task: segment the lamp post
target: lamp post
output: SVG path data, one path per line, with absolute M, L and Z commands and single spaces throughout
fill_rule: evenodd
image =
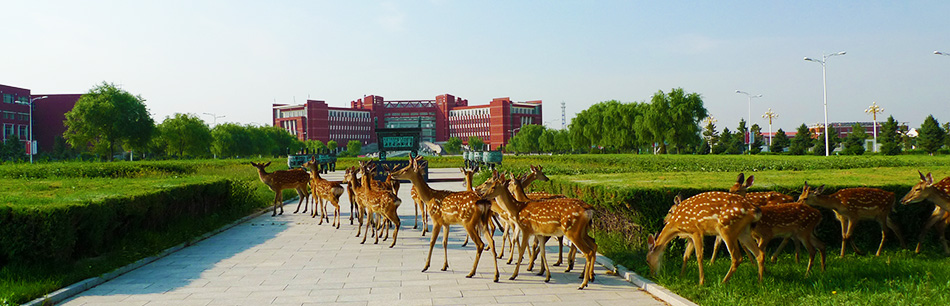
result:
M 876 102 L 873 102 L 871 106 L 867 109 L 864 112 L 872 114 L 873 120 L 873 129 L 874 137 L 873 150 L 874 152 L 878 152 L 877 147 L 877 129 L 876 116 L 878 113 L 882 113 L 884 110 L 883 108 L 876 105 Z
M 769 136 L 770 134 L 769 141 L 769 147 L 771 147 L 772 143 L 772 138 L 774 138 L 774 136 L 772 133 L 772 122 L 773 118 L 777 118 L 779 114 L 773 113 L 770 107 L 767 112 L 761 117 L 767 119 L 768 119 L 769 125 Z
M 208 112 L 202 114 L 207 115 L 214 117 L 213 118 L 213 126 L 216 126 L 216 121 L 218 118 L 222 118 L 226 117 L 225 115 L 221 115 L 219 116 L 214 113 L 206 113 Z
M 752 135 L 751 130 L 751 124 L 752 126 L 751 117 L 751 103 L 753 98 L 758 98 L 763 96 L 761 94 L 755 95 L 753 95 L 747 92 L 739 91 L 741 90 L 736 90 L 737 95 L 738 94 L 743 94 L 747 96 L 748 97 L 749 123 L 748 121 L 749 129 L 749 136 L 748 140 L 749 148 L 749 154 L 751 154 L 752 148 L 752 144 L 754 135 Z
M 941 55 L 950 56 L 950 53 L 943 52 L 939 51 L 934 51 L 933 53 L 936 55 Z
M 825 143 L 825 150 L 826 156 L 830 156 L 829 139 L 827 131 L 828 130 L 827 109 L 827 97 L 826 74 L 826 63 L 827 59 L 833 56 L 845 55 L 847 53 L 843 51 L 840 52 L 823 55 L 821 60 L 813 59 L 806 56 L 803 60 L 815 62 L 820 64 L 822 68 L 823 86 L 823 94 L 824 116 Z
M 33 155 L 35 154 L 33 132 L 33 119 L 32 121 L 33 103 L 37 100 L 45 99 L 49 96 L 40 96 L 42 97 L 31 98 L 28 103 L 19 102 L 16 104 L 23 104 L 29 106 L 29 147 L 30 151 L 28 155 L 29 155 L 31 165 L 33 162 Z

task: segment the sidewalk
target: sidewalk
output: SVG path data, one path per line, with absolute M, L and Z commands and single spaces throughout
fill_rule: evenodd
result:
M 444 259 L 440 240 L 433 252 L 431 268 L 426 272 L 420 272 L 425 262 L 431 232 L 422 237 L 420 230 L 413 230 L 413 205 L 409 196 L 410 184 L 403 184 L 398 196 L 404 201 L 399 209 L 402 224 L 396 246 L 388 249 L 389 241 L 374 245 L 372 236 L 363 246 L 355 236 L 357 225 L 349 225 L 349 200 L 345 193 L 341 200 L 342 224 L 338 230 L 325 223 L 320 225 L 307 214 L 292 214 L 297 205 L 285 205 L 283 216 L 272 217 L 267 213 L 66 300 L 63 305 L 350 305 L 471 305 L 494 304 L 540 305 L 667 305 L 618 277 L 605 274 L 606 270 L 599 265 L 595 271 L 597 279 L 585 290 L 576 290 L 581 281 L 578 277 L 584 261 L 580 255 L 573 272 L 563 273 L 564 267 L 552 267 L 552 280 L 548 283 L 523 267 L 519 276 L 515 281 L 508 280 L 515 266 L 505 264 L 507 257 L 499 261 L 500 283 L 492 283 L 493 269 L 490 250 L 484 252 L 474 278 L 465 278 L 474 260 L 474 246 L 460 247 L 465 235 L 461 226 L 453 226 L 449 238 L 449 270 L 440 271 Z M 429 177 L 446 178 L 461 176 L 457 169 L 433 169 Z M 462 182 L 431 183 L 434 189 L 463 190 Z M 342 170 L 325 177 L 331 180 L 341 180 Z M 556 246 L 548 249 L 548 258 L 556 261 Z M 496 235 L 496 245 L 501 246 L 500 235 Z

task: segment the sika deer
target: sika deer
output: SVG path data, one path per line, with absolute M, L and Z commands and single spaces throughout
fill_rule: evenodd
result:
M 809 254 L 809 259 L 805 274 L 808 275 L 814 261 L 816 249 L 820 251 L 821 259 L 821 270 L 825 271 L 825 245 L 814 236 L 815 229 L 821 220 L 821 214 L 818 210 L 801 202 L 766 205 L 760 207 L 762 218 L 752 226 L 752 237 L 758 237 L 759 242 L 758 246 L 761 250 L 765 250 L 766 246 L 773 237 L 780 236 L 796 239 L 804 245 Z M 809 193 L 806 185 L 803 195 Z
M 475 244 L 477 252 L 471 272 L 465 277 L 470 278 L 474 276 L 482 252 L 484 248 L 484 243 L 479 236 L 479 230 L 483 231 L 491 249 L 495 267 L 494 282 L 498 282 L 499 275 L 492 232 L 487 229 L 491 211 L 489 202 L 481 201 L 479 196 L 471 191 L 455 192 L 431 189 L 423 179 L 419 162 L 423 157 L 411 158 L 408 166 L 393 171 L 392 173 L 395 178 L 410 180 L 419 196 L 427 205 L 426 209 L 429 213 L 434 224 L 430 243 L 430 247 L 425 266 L 422 270 L 423 273 L 429 268 L 433 249 L 440 232 L 444 228 L 443 247 L 445 255 L 445 259 L 442 271 L 448 270 L 447 255 L 447 244 L 450 225 L 457 224 L 462 225 Z
M 583 282 L 578 289 L 583 289 L 588 285 L 593 274 L 597 247 L 593 238 L 587 234 L 592 222 L 593 211 L 585 202 L 575 199 L 554 199 L 546 201 L 532 201 L 524 202 L 515 200 L 508 189 L 504 178 L 496 174 L 488 185 L 484 197 L 486 199 L 495 199 L 511 216 L 512 221 L 516 223 L 521 233 L 521 237 L 518 260 L 513 275 L 508 279 L 513 280 L 517 277 L 529 238 L 535 237 L 540 238 L 542 246 L 552 236 L 563 235 L 567 236 L 585 256 L 586 261 L 583 273 Z M 550 281 L 550 271 L 545 254 L 545 248 L 540 248 L 543 270 L 546 274 L 545 282 Z
M 944 249 L 945 254 L 950 255 L 950 250 L 945 237 L 945 233 L 947 225 L 950 221 L 950 189 L 950 177 L 945 178 L 937 183 L 933 183 L 933 178 L 931 173 L 924 175 L 918 171 L 921 180 L 902 198 L 901 203 L 905 205 L 920 202 L 926 200 L 933 202 L 936 206 L 931 216 L 926 222 L 921 232 L 915 252 L 919 253 L 921 250 L 921 243 L 928 229 L 935 224 L 937 224 L 938 232 L 938 239 L 941 243 Z
M 519 178 L 512 178 L 508 186 L 509 191 L 516 200 L 525 202 L 528 201 L 543 201 L 566 198 L 565 196 L 548 194 L 540 195 L 534 194 L 533 196 L 525 194 L 523 182 L 528 180 L 524 179 L 526 175 Z M 527 270 L 531 272 L 535 260 L 539 252 L 538 248 L 543 247 L 539 244 L 540 240 L 535 239 L 529 253 L 531 257 Z M 576 246 L 571 244 L 568 256 L 568 267 L 564 272 L 570 272 L 573 268 L 577 250 Z M 558 240 L 559 251 L 558 249 L 558 261 L 553 264 L 553 266 L 560 266 L 563 262 L 563 235 L 558 235 L 554 237 Z M 593 209 L 593 207 L 585 203 L 585 209 Z
M 323 216 L 317 224 L 321 226 L 325 218 L 328 223 L 329 219 L 326 208 L 326 201 L 331 203 L 334 208 L 334 220 L 332 225 L 338 229 L 340 225 L 340 209 L 339 200 L 344 191 L 341 183 L 328 181 L 320 176 L 318 167 L 315 157 L 304 163 L 303 167 L 310 169 L 310 173 L 312 194 L 315 195 L 314 208 L 311 214 L 312 218 L 318 216 L 317 207 L 321 208 Z M 305 207 L 304 212 L 307 212 Z
M 354 184 L 355 192 L 358 198 L 358 202 L 365 210 L 367 218 L 365 233 L 360 244 L 364 244 L 369 232 L 369 226 L 374 215 L 381 215 L 380 221 L 383 217 L 395 225 L 392 244 L 388 247 L 392 248 L 395 245 L 398 234 L 399 227 L 401 223 L 396 211 L 402 201 L 390 190 L 378 190 L 371 187 L 370 178 L 365 171 L 362 175 L 362 180 L 358 183 L 352 175 L 351 183 Z M 376 240 L 374 244 L 378 244 L 382 228 L 382 222 L 376 222 L 377 224 L 375 231 Z
M 654 274 L 659 272 L 662 266 L 661 261 L 667 244 L 675 237 L 690 238 L 698 260 L 699 278 L 699 285 L 704 284 L 703 256 L 703 237 L 707 235 L 715 235 L 722 236 L 731 255 L 732 265 L 722 281 L 724 284 L 734 274 L 741 259 L 739 244 L 750 250 L 754 255 L 758 268 L 759 282 L 762 281 L 764 270 L 764 254 L 754 242 L 751 236 L 751 224 L 761 219 L 761 211 L 742 196 L 723 192 L 706 192 L 689 198 L 675 206 L 665 218 L 665 226 L 658 235 L 650 235 L 648 239 L 649 251 L 647 255 L 647 262 Z
M 897 236 L 902 247 L 906 247 L 898 226 L 888 217 L 895 203 L 895 195 L 891 192 L 873 188 L 847 188 L 830 195 L 823 195 L 824 185 L 811 190 L 806 181 L 805 188 L 810 192 L 802 194 L 799 200 L 813 206 L 818 206 L 831 209 L 841 224 L 842 235 L 841 258 L 845 255 L 846 244 L 850 241 L 852 247 L 856 253 L 863 254 L 852 240 L 853 230 L 857 222 L 864 219 L 874 219 L 880 224 L 882 231 L 882 239 L 875 256 L 879 256 L 886 239 L 886 229 L 890 228 Z
M 769 205 L 793 202 L 795 199 L 791 196 L 786 195 L 775 191 L 759 192 L 747 192 L 748 188 L 753 185 L 755 180 L 754 175 L 750 175 L 746 180 L 743 173 L 739 173 L 736 183 L 730 188 L 729 192 L 743 196 L 753 204 L 759 207 Z M 718 250 L 722 240 L 717 235 L 710 260 L 710 264 L 714 262 L 718 254 Z M 778 255 L 790 239 L 786 237 L 774 253 L 771 260 L 772 262 L 776 261 Z M 798 244 L 795 245 L 796 250 L 795 254 L 796 262 L 798 261 Z
M 270 189 L 275 192 L 274 204 L 274 211 L 272 216 L 276 216 L 278 206 L 281 202 L 282 189 L 295 189 L 299 197 L 298 210 L 301 204 L 307 201 L 308 195 L 308 184 L 311 178 L 307 172 L 301 169 L 283 170 L 279 170 L 272 173 L 267 173 L 265 168 L 272 163 L 261 164 L 250 162 L 251 165 L 257 168 L 260 180 Z M 280 205 L 280 214 L 283 215 L 283 205 Z

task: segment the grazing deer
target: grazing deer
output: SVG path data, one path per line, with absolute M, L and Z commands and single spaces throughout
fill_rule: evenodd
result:
M 924 175 L 918 171 L 921 180 L 902 198 L 901 203 L 905 205 L 920 202 L 926 200 L 933 202 L 936 206 L 931 216 L 926 222 L 921 232 L 915 252 L 919 253 L 921 250 L 921 243 L 930 227 L 936 224 L 938 231 L 938 239 L 942 244 L 945 254 L 950 255 L 950 250 L 945 237 L 945 233 L 947 225 L 950 221 L 950 177 L 945 178 L 935 184 L 931 173 Z
M 890 228 L 896 235 L 902 247 L 906 247 L 898 226 L 888 217 L 895 203 L 895 195 L 891 192 L 873 188 L 849 188 L 840 190 L 830 195 L 823 195 L 824 185 L 811 189 L 806 182 L 805 186 L 809 193 L 803 193 L 799 200 L 803 201 L 809 205 L 823 207 L 831 209 L 841 224 L 842 240 L 840 257 L 844 256 L 848 241 L 856 253 L 863 254 L 852 240 L 853 230 L 857 222 L 864 219 L 874 219 L 880 224 L 882 231 L 882 238 L 875 256 L 879 256 L 886 239 L 886 229 Z
M 760 206 L 793 202 L 795 199 L 791 196 L 781 193 L 773 191 L 761 192 L 747 192 L 748 188 L 752 186 L 755 180 L 754 175 L 750 175 L 746 180 L 743 173 L 739 173 L 736 181 L 729 191 L 731 193 L 742 195 L 754 205 Z M 713 264 L 717 256 L 719 248 L 722 242 L 721 237 L 717 236 L 713 247 L 713 251 L 709 262 Z M 789 237 L 785 237 L 771 258 L 772 263 L 776 261 L 778 255 L 788 242 Z M 796 250 L 795 254 L 796 262 L 798 261 L 798 244 L 795 244 Z M 765 252 L 764 247 L 762 252 Z
M 331 225 L 338 229 L 340 225 L 340 207 L 339 200 L 345 190 L 340 182 L 332 182 L 322 178 L 319 173 L 320 172 L 314 156 L 311 159 L 303 164 L 303 167 L 310 169 L 309 174 L 312 182 L 310 182 L 312 193 L 315 197 L 314 202 L 314 208 L 311 214 L 312 218 L 318 216 L 317 208 L 320 206 L 323 216 L 317 224 L 321 226 L 325 218 L 330 223 L 326 208 L 326 202 L 330 202 L 334 209 L 334 220 Z M 307 212 L 305 207 L 304 212 Z
M 358 199 L 358 204 L 362 206 L 367 217 L 365 232 L 361 244 L 365 243 L 366 239 L 369 234 L 369 227 L 374 215 L 379 215 L 381 221 L 383 217 L 395 225 L 395 230 L 393 236 L 393 241 L 389 247 L 392 248 L 395 244 L 399 229 L 401 223 L 396 211 L 402 201 L 390 190 L 380 190 L 372 188 L 369 175 L 363 171 L 361 181 L 356 180 L 354 174 L 349 174 L 349 183 L 354 186 L 354 190 Z M 382 229 L 382 222 L 376 222 L 375 235 L 375 240 L 374 244 L 378 244 Z
M 794 238 L 804 245 L 809 254 L 809 259 L 805 274 L 808 275 L 813 264 L 816 248 L 821 254 L 821 270 L 825 271 L 825 245 L 815 237 L 814 232 L 822 218 L 818 210 L 799 201 L 790 203 L 776 204 L 761 206 L 761 218 L 752 226 L 752 235 L 758 238 L 759 242 L 758 247 L 764 251 L 767 245 L 773 237 L 781 236 Z M 802 194 L 808 194 L 807 185 Z
M 278 205 L 280 206 L 280 214 L 283 215 L 283 205 L 280 205 L 281 201 L 282 190 L 287 189 L 295 189 L 299 197 L 298 210 L 302 202 L 306 202 L 309 196 L 308 191 L 308 184 L 311 178 L 307 172 L 301 169 L 283 170 L 274 171 L 273 173 L 267 173 L 265 169 L 271 162 L 262 164 L 250 162 L 251 165 L 257 168 L 260 180 L 270 189 L 275 192 L 274 204 L 274 211 L 272 215 L 276 217 Z
M 651 234 L 648 238 L 649 250 L 647 256 L 647 262 L 653 273 L 657 274 L 662 266 L 661 260 L 667 244 L 674 238 L 678 237 L 692 239 L 687 246 L 693 245 L 698 260 L 699 278 L 699 285 L 704 284 L 703 254 L 703 237 L 707 235 L 717 235 L 722 237 L 732 258 L 732 263 L 729 270 L 721 282 L 725 283 L 734 274 L 741 259 L 739 244 L 753 252 L 758 268 L 759 282 L 762 281 L 764 270 L 764 255 L 761 249 L 756 245 L 751 236 L 751 224 L 762 218 L 760 209 L 741 196 L 724 192 L 705 192 L 687 199 L 675 205 L 664 219 L 666 225 L 658 235 Z M 689 258 L 684 255 L 684 261 Z
M 488 225 L 491 211 L 489 202 L 479 201 L 480 197 L 476 193 L 471 191 L 455 192 L 432 189 L 423 179 L 419 162 L 423 160 L 421 156 L 417 158 L 411 158 L 408 166 L 392 171 L 394 178 L 410 180 L 420 199 L 426 203 L 426 210 L 430 216 L 433 223 L 433 227 L 429 251 L 422 273 L 429 269 L 433 248 L 443 227 L 445 231 L 443 238 L 444 264 L 441 270 L 445 271 L 448 267 L 447 254 L 447 244 L 450 225 L 459 224 L 463 226 L 466 232 L 475 244 L 477 252 L 471 272 L 465 277 L 470 278 L 474 276 L 482 252 L 485 246 L 479 235 L 479 231 L 483 232 L 492 252 L 492 257 L 495 267 L 494 282 L 498 282 L 499 275 L 492 232 L 488 230 Z
M 529 239 L 533 237 L 540 238 L 541 245 L 545 244 L 550 237 L 560 235 L 567 236 L 585 256 L 586 261 L 583 273 L 583 281 L 578 289 L 583 289 L 588 285 L 593 275 L 597 246 L 593 238 L 589 236 L 588 231 L 592 223 L 593 209 L 583 201 L 568 198 L 526 202 L 518 201 L 512 196 L 506 185 L 507 181 L 496 173 L 491 180 L 483 197 L 487 199 L 494 199 L 511 215 L 511 219 L 517 226 L 521 233 L 518 260 L 513 275 L 508 279 L 513 280 L 518 276 L 520 267 Z M 545 254 L 545 248 L 540 248 L 543 270 L 546 275 L 545 282 L 550 281 L 550 271 Z

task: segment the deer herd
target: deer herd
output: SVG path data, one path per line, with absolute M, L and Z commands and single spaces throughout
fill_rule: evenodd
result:
M 461 168 L 467 188 L 462 191 L 437 190 L 430 187 L 423 177 L 422 157 L 410 159 L 408 166 L 395 169 L 384 169 L 388 174 L 385 181 L 374 180 L 375 166 L 367 161 L 345 170 L 344 181 L 329 181 L 322 178 L 312 159 L 300 169 L 282 170 L 269 173 L 264 170 L 271 163 L 251 163 L 258 171 L 260 180 L 276 193 L 272 217 L 282 213 L 281 192 L 286 189 L 294 189 L 300 198 L 295 213 L 306 213 L 310 205 L 309 196 L 314 197 L 311 216 L 340 228 L 340 199 L 345 191 L 350 199 L 350 225 L 358 221 L 356 237 L 362 236 L 361 245 L 371 234 L 375 239 L 374 244 L 389 239 L 389 228 L 394 228 L 389 248 L 395 246 L 401 222 L 396 212 L 402 201 L 397 196 L 401 180 L 411 182 L 411 198 L 416 211 L 413 228 L 422 220 L 422 236 L 426 234 L 430 220 L 432 225 L 428 254 L 422 272 L 429 268 L 434 247 L 441 233 L 444 258 L 442 272 L 448 269 L 448 234 L 450 225 L 461 225 L 467 235 L 464 246 L 471 240 L 475 245 L 475 259 L 467 278 L 474 277 L 483 250 L 491 250 L 494 267 L 493 281 L 499 282 L 498 259 L 503 258 L 506 246 L 510 252 L 508 264 L 512 263 L 517 248 L 518 254 L 511 280 L 517 278 L 526 249 L 530 258 L 528 270 L 532 270 L 536 258 L 540 253 L 541 263 L 538 275 L 545 275 L 545 283 L 550 280 L 550 270 L 543 245 L 554 236 L 562 247 L 565 236 L 570 242 L 567 273 L 573 269 L 576 252 L 580 252 L 585 259 L 579 289 L 585 288 L 593 279 L 597 245 L 589 233 L 594 215 L 593 207 L 581 200 L 551 193 L 525 193 L 525 188 L 535 180 L 548 181 L 540 166 L 531 166 L 530 171 L 522 175 L 505 175 L 495 172 L 481 185 L 473 186 L 474 170 Z M 903 248 L 905 243 L 898 227 L 890 216 L 897 201 L 894 193 L 874 188 L 846 188 L 831 194 L 824 194 L 824 186 L 813 187 L 805 183 L 799 198 L 776 192 L 746 192 L 754 184 L 754 177 L 740 174 L 729 192 L 709 191 L 684 199 L 677 195 L 659 233 L 648 235 L 646 261 L 652 273 L 659 273 L 667 245 L 676 237 L 687 239 L 681 275 L 692 255 L 697 257 L 700 286 L 704 283 L 704 237 L 716 236 L 711 262 L 715 259 L 719 245 L 724 242 L 731 258 L 731 266 L 721 282 L 726 283 L 736 271 L 745 251 L 754 260 L 761 283 L 765 269 L 766 249 L 772 238 L 784 238 L 771 258 L 772 263 L 790 240 L 795 245 L 797 262 L 799 246 L 803 246 L 810 257 L 804 274 L 809 275 L 817 253 L 821 255 L 820 270 L 825 271 L 825 246 L 814 233 L 823 217 L 817 206 L 831 210 L 841 226 L 841 257 L 845 255 L 848 244 L 858 254 L 863 254 L 852 239 L 857 221 L 875 219 L 881 226 L 881 242 L 875 254 L 879 257 L 890 228 Z M 932 175 L 919 173 L 920 181 L 899 201 L 904 205 L 927 200 L 937 205 L 925 223 L 917 241 L 922 241 L 928 230 L 936 225 L 939 240 L 946 254 L 950 256 L 950 249 L 944 235 L 950 220 L 950 176 L 934 183 Z M 501 246 L 495 247 L 494 232 L 501 230 Z M 333 206 L 333 218 L 331 222 L 326 206 L 327 201 Z M 560 249 L 557 266 L 563 262 Z M 921 243 L 917 242 L 916 252 L 921 252 Z

